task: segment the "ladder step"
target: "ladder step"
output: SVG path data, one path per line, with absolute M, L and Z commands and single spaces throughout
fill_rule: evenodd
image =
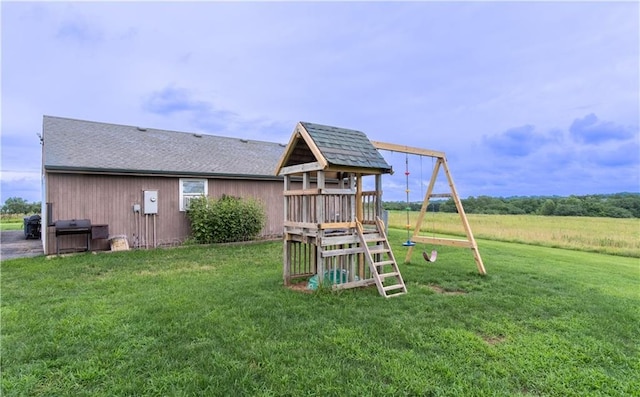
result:
M 384 280 L 386 278 L 392 277 L 396 277 L 400 275 L 399 274 L 398 272 L 391 272 L 389 273 L 385 273 L 379 274 L 379 277 Z
M 383 246 L 371 246 L 373 247 L 369 247 L 370 253 L 373 254 L 377 254 L 390 252 L 390 249 L 387 248 Z
M 388 261 L 375 262 L 374 265 L 377 266 L 391 265 L 395 263 L 395 262 L 391 260 L 386 260 Z
M 368 242 L 378 242 L 385 241 L 385 238 L 376 233 L 375 234 L 365 235 L 365 240 Z
M 385 292 L 394 290 L 399 289 L 403 289 L 404 287 L 404 285 L 402 284 L 396 284 L 384 287 L 383 288 L 383 289 Z

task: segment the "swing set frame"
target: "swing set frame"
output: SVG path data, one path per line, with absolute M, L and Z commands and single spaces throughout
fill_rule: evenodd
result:
M 432 173 L 413 232 L 411 242 L 438 245 L 469 248 L 472 252 L 479 273 L 486 276 L 486 271 L 477 245 L 449 169 L 445 153 L 444 152 L 401 145 L 377 141 L 370 141 L 376 149 L 428 157 L 435 159 L 435 163 Z M 432 198 L 452 198 L 454 202 L 466 235 L 466 239 L 454 239 L 420 235 L 421 228 L 429 203 Z M 434 193 L 433 190 L 441 168 L 445 173 L 450 190 L 448 193 Z M 409 245 L 405 259 L 405 263 L 410 262 L 414 246 Z

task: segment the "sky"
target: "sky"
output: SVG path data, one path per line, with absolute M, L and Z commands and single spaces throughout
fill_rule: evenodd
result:
M 1 201 L 18 196 L 30 202 L 41 201 L 41 150 L 39 138 L 43 115 L 286 143 L 299 120 L 363 131 L 373 140 L 445 152 L 457 192 L 462 197 L 559 196 L 640 192 L 640 7 L 638 2 L 237 2 L 1 2 Z M 405 154 L 381 152 L 397 172 L 383 178 L 384 201 L 406 200 Z M 409 201 L 421 201 L 434 165 L 432 158 L 409 155 Z M 444 175 L 439 175 L 436 193 L 449 192 Z

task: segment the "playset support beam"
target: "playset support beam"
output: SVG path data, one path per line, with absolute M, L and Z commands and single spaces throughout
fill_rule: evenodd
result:
M 377 141 L 370 141 L 377 149 L 409 154 L 431 157 L 437 159 L 428 186 L 416 223 L 411 240 L 413 242 L 430 243 L 436 245 L 441 245 L 465 247 L 471 248 L 479 274 L 485 275 L 486 271 L 470 226 L 450 172 L 444 152 Z M 442 197 L 449 196 L 453 199 L 467 238 L 466 240 L 429 237 L 420 235 L 420 230 L 430 199 L 436 197 Z M 450 189 L 450 193 L 444 194 L 434 194 L 433 189 L 441 167 L 444 171 Z M 414 246 L 408 246 L 407 254 L 405 259 L 405 263 L 410 261 Z

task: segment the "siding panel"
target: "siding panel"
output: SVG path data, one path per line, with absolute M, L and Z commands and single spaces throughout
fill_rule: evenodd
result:
M 98 175 L 63 173 L 47 173 L 46 201 L 53 204 L 52 220 L 73 219 L 90 219 L 93 224 L 108 224 L 110 236 L 125 235 L 131 247 L 152 247 L 154 242 L 154 215 L 143 215 L 143 190 L 158 190 L 158 213 L 155 217 L 155 243 L 159 246 L 175 245 L 183 242 L 190 235 L 190 228 L 186 213 L 179 211 L 179 178 L 169 177 Z M 253 197 L 263 203 L 267 217 L 266 224 L 261 236 L 282 236 L 284 213 L 282 203 L 282 181 L 245 180 L 237 179 L 209 179 L 209 197 L 220 197 L 224 194 L 239 197 Z M 47 254 L 52 254 L 56 252 L 55 228 L 49 227 L 47 231 Z M 65 247 L 84 246 L 82 236 L 65 237 L 61 245 Z M 109 249 L 108 240 L 92 240 L 92 249 Z M 133 213 L 133 204 L 139 204 L 142 210 L 140 214 Z

